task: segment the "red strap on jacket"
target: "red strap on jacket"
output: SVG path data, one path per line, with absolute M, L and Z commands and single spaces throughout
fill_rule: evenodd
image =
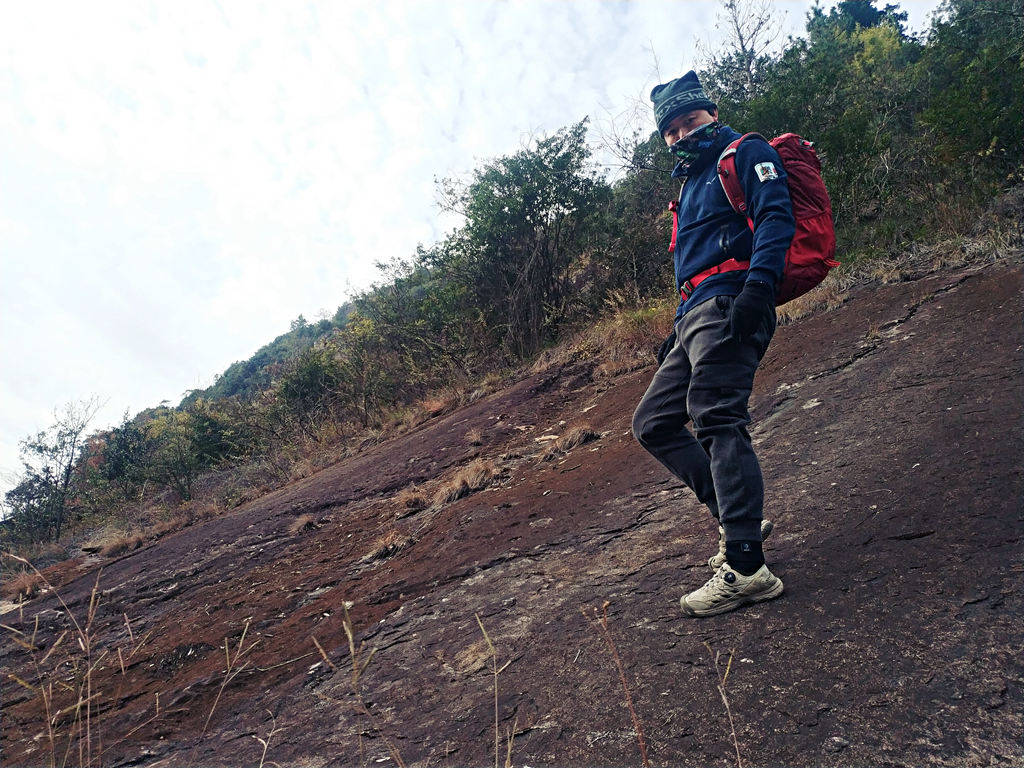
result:
M 711 276 L 725 272 L 747 270 L 750 264 L 749 260 L 745 261 L 739 261 L 735 259 L 730 259 L 697 274 L 685 281 L 680 288 L 680 293 L 684 300 L 688 299 L 698 285 Z
M 730 143 L 719 157 L 717 164 L 717 173 L 724 192 L 731 206 L 736 213 L 745 217 L 749 228 L 753 231 L 754 227 L 753 221 L 747 214 L 747 204 L 745 200 L 741 184 L 736 168 L 736 153 L 741 142 L 750 137 L 765 138 L 757 133 L 747 133 Z
M 678 226 L 678 214 L 679 204 L 677 200 L 673 200 L 669 204 L 667 209 L 673 213 L 673 226 L 671 239 L 669 249 L 669 254 L 674 253 L 677 238 Z

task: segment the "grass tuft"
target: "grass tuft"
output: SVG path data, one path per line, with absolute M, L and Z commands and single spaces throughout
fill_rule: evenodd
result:
M 289 526 L 288 531 L 289 535 L 294 536 L 308 531 L 317 527 L 315 519 L 311 514 L 303 514 L 294 520 Z
M 109 557 L 117 555 L 137 549 L 145 543 L 146 537 L 140 533 L 123 533 L 101 544 L 99 552 L 102 556 Z
M 426 508 L 429 502 L 427 494 L 416 484 L 412 484 L 401 491 L 395 496 L 395 501 L 399 507 L 398 517 L 403 517 L 416 511 Z
M 419 410 L 428 418 L 432 418 L 455 409 L 458 405 L 460 401 L 459 395 L 453 391 L 447 391 L 423 398 L 418 403 Z
M 495 468 L 492 462 L 484 459 L 479 459 L 458 471 L 450 481 L 442 485 L 435 493 L 433 499 L 433 506 L 439 507 L 487 487 L 495 474 Z
M 3 584 L 2 592 L 4 596 L 14 600 L 28 600 L 36 596 L 42 588 L 44 580 L 41 574 L 30 571 L 22 571 L 14 577 Z
M 573 425 L 567 431 L 550 445 L 541 456 L 541 461 L 552 461 L 578 446 L 600 439 L 601 435 L 586 425 Z
M 415 542 L 414 538 L 395 529 L 391 529 L 373 542 L 369 550 L 361 559 L 365 562 L 371 562 L 386 559 L 409 547 Z

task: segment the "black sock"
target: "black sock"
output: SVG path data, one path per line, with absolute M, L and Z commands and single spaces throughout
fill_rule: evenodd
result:
M 761 541 L 747 540 L 726 541 L 726 559 L 731 568 L 745 576 L 753 575 L 765 563 Z

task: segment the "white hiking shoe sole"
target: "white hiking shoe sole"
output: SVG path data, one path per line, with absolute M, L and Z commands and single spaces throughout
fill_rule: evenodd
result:
M 725 563 L 715 573 L 702 587 L 680 598 L 680 603 L 683 613 L 692 617 L 710 616 L 727 612 L 748 604 L 760 602 L 778 597 L 783 591 L 783 582 L 769 571 L 766 565 L 762 565 L 760 569 L 751 576 L 744 576 Z
M 726 544 L 723 526 L 719 526 L 719 532 L 720 536 L 718 553 L 709 558 L 708 565 L 713 571 L 717 571 L 726 561 Z M 762 542 L 766 539 L 773 530 L 774 524 L 772 520 L 764 519 L 761 523 L 761 536 Z

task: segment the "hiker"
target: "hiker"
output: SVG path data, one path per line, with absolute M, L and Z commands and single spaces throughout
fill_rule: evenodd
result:
M 691 616 L 713 615 L 781 595 L 784 585 L 765 565 L 762 542 L 772 523 L 763 520 L 763 479 L 747 428 L 750 419 L 747 407 L 755 373 L 776 328 L 776 292 L 794 229 L 794 217 L 785 173 L 776 150 L 759 136 L 745 139 L 736 150 L 735 164 L 752 224 L 734 211 L 718 178 L 718 160 L 724 149 L 742 135 L 719 121 L 717 106 L 707 97 L 694 71 L 654 88 L 651 93 L 658 130 L 678 162 L 671 176 L 682 180 L 673 250 L 676 285 L 681 297 L 672 331 L 658 352 L 659 367 L 633 416 L 633 433 L 642 446 L 689 488 L 719 522 L 719 552 L 708 561 L 715 574 L 701 587 L 679 599 L 684 614 Z M 693 434 L 685 425 L 692 419 Z

